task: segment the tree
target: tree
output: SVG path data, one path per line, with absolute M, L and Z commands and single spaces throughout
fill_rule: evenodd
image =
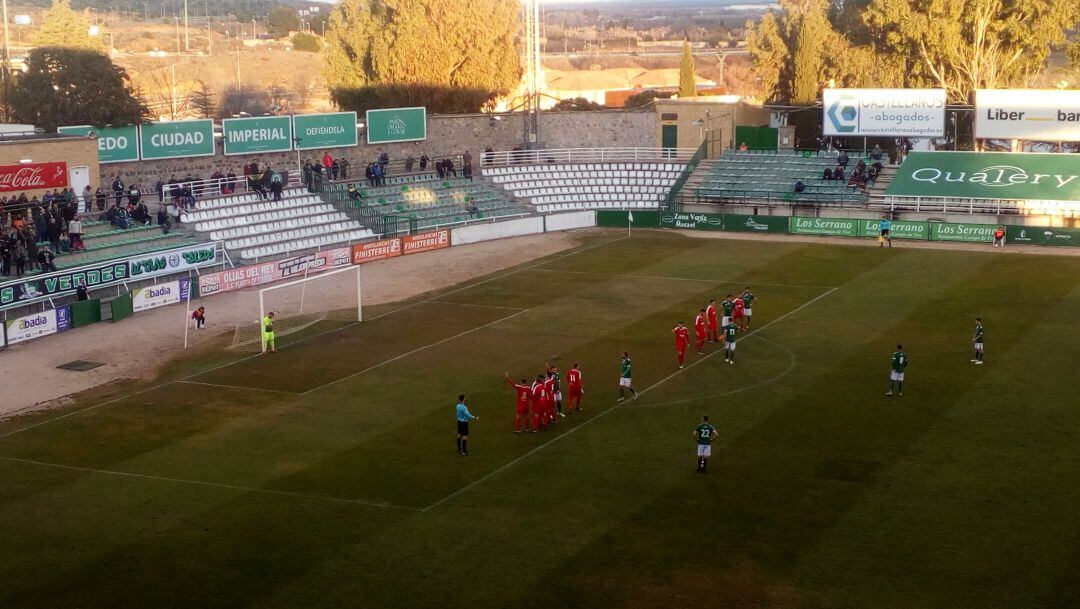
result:
M 582 97 L 561 100 L 552 107 L 552 110 L 559 111 L 596 111 L 605 109 L 602 105 L 588 100 Z
M 697 93 L 694 60 L 690 44 L 688 41 L 684 40 L 682 50 L 682 56 L 680 64 L 679 83 L 679 98 L 685 98 L 697 97 Z
M 1024 87 L 1041 71 L 1052 47 L 1065 43 L 1066 32 L 1080 24 L 1080 13 L 1074 0 L 1025 0 L 1021 2 L 997 0 L 913 0 L 906 2 L 891 0 L 872 0 L 863 17 L 874 38 L 876 50 L 891 57 L 902 65 L 900 86 L 929 86 L 946 88 L 951 102 L 967 103 L 974 89 Z
M 668 99 L 673 96 L 673 92 L 663 92 L 651 89 L 633 95 L 627 98 L 624 108 L 629 109 L 634 109 L 646 107 L 653 103 L 657 99 Z
M 100 37 L 90 36 L 89 31 L 90 23 L 86 13 L 79 13 L 73 10 L 70 5 L 70 0 L 53 0 L 53 5 L 42 14 L 42 27 L 33 35 L 33 43 L 38 46 L 43 47 L 87 49 L 104 53 L 105 48 Z
M 293 48 L 298 51 L 309 52 L 319 52 L 322 46 L 322 42 L 317 36 L 304 32 L 298 32 L 293 36 L 292 41 Z
M 327 47 L 323 71 L 335 105 L 352 110 L 363 110 L 384 105 L 423 105 L 436 112 L 477 112 L 485 102 L 510 92 L 520 83 L 521 67 L 515 43 L 519 28 L 519 3 L 515 0 L 466 0 L 458 3 L 445 0 L 343 0 L 333 9 L 326 35 Z
M 196 81 L 194 90 L 191 95 L 191 104 L 201 118 L 210 118 L 214 116 L 215 112 L 214 96 L 209 84 L 204 80 L 200 79 Z
M 1076 71 L 1080 72 L 1080 41 L 1071 43 L 1067 48 L 1066 52 L 1072 69 Z
M 295 9 L 289 6 L 279 6 L 272 9 L 269 13 L 268 18 L 269 32 L 275 38 L 281 38 L 287 36 L 290 31 L 298 30 L 300 26 L 300 22 Z
M 781 34 L 780 23 L 773 11 L 767 11 L 756 26 L 752 23 L 747 23 L 747 43 L 753 64 L 761 80 L 761 87 L 764 101 L 780 101 L 785 99 L 781 85 L 781 76 L 789 62 L 790 54 L 787 44 Z
M 139 122 L 148 112 L 144 104 L 133 95 L 127 74 L 103 54 L 92 51 L 59 47 L 40 47 L 31 51 L 26 60 L 27 70 L 18 80 L 11 93 L 13 119 L 18 122 L 33 124 L 49 132 L 61 125 L 90 125 L 131 124 Z
M 226 87 L 222 93 L 218 110 L 219 118 L 227 118 L 242 115 L 258 116 L 270 114 L 271 110 L 271 102 L 264 90 L 237 87 L 234 83 Z

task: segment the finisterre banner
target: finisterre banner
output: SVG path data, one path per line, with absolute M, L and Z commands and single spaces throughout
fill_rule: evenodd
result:
M 982 139 L 1016 139 L 1058 142 L 1065 141 L 1080 141 L 1080 90 L 1022 90 L 1018 89 L 1004 90 L 983 90 L 975 92 L 975 137 Z
M 1067 154 L 948 152 L 911 152 L 886 190 L 888 195 L 1055 201 L 1080 201 L 1080 155 Z
M 823 89 L 823 127 L 825 136 L 940 137 L 944 135 L 946 100 L 946 91 L 942 89 Z

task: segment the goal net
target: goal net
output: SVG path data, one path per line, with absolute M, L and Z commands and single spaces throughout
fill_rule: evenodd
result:
M 237 320 L 232 347 L 240 349 L 261 350 L 263 346 L 262 318 L 270 312 L 274 312 L 274 330 L 276 339 L 303 330 L 321 322 L 333 322 L 338 325 L 361 321 L 361 285 L 358 265 L 342 269 L 314 274 L 306 277 L 260 289 L 258 292 L 240 293 L 237 298 Z

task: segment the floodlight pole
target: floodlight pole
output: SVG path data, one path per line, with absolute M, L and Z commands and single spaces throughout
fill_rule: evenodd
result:
M 10 102 L 10 68 L 8 10 L 7 0 L 2 0 L 3 24 L 3 56 L 2 60 L 3 78 L 4 93 L 3 114 L 5 123 L 10 121 L 10 110 L 9 106 Z

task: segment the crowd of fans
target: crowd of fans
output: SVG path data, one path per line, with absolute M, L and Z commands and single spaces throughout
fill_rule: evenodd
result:
M 847 169 L 850 164 L 850 157 L 846 151 L 840 151 L 837 160 L 837 165 L 835 169 L 825 168 L 822 177 L 823 181 L 837 181 L 845 184 L 850 188 L 866 192 L 867 188 L 874 186 L 883 168 L 884 153 L 879 146 L 875 146 L 869 157 L 871 161 L 869 165 L 864 159 L 859 159 L 848 175 Z

